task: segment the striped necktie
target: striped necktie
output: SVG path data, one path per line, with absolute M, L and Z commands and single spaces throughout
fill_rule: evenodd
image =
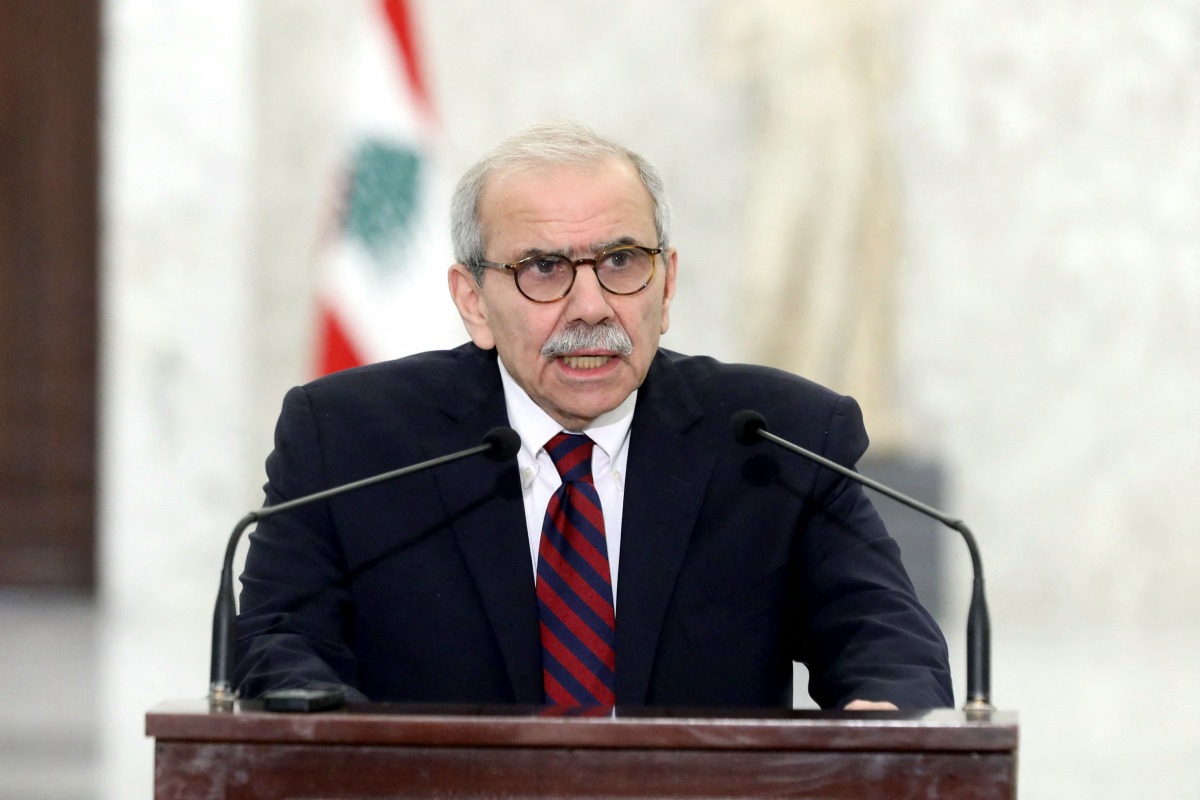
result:
M 550 499 L 542 530 L 537 569 L 537 596 L 539 605 L 545 699 L 547 704 L 561 706 L 613 706 L 615 702 L 615 618 L 604 522 L 591 470 L 592 440 L 583 435 L 559 433 L 545 445 L 563 481 Z

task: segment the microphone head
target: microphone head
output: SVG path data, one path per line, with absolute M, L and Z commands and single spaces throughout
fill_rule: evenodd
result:
M 734 438 L 738 443 L 745 445 L 754 445 L 761 441 L 760 432 L 767 430 L 767 425 L 763 416 L 758 412 L 751 410 L 743 410 L 734 414 L 731 420 L 731 431 Z
M 491 460 L 498 462 L 506 461 L 512 458 L 520 451 L 521 441 L 519 434 L 512 428 L 507 426 L 499 426 L 489 431 L 483 438 L 482 443 L 491 446 L 483 454 Z

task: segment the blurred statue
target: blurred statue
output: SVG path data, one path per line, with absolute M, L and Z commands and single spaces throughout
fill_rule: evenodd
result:
M 720 9 L 717 55 L 724 72 L 747 84 L 752 105 L 752 143 L 745 259 L 730 268 L 741 271 L 745 290 L 741 331 L 749 359 L 796 372 L 856 398 L 861 403 L 876 452 L 894 451 L 903 445 L 902 425 L 893 404 L 893 298 L 897 253 L 897 196 L 885 116 L 892 75 L 886 52 L 886 0 L 734 0 Z

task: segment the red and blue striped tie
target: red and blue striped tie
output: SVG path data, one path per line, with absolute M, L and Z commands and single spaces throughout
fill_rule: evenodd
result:
M 537 596 L 539 604 L 545 699 L 548 704 L 566 707 L 615 705 L 615 618 L 604 522 L 591 470 L 592 440 L 583 435 L 559 433 L 545 445 L 563 481 L 550 499 L 542 530 L 537 569 Z

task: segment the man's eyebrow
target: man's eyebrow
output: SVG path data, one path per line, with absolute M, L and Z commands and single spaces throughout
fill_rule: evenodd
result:
M 520 253 L 514 260 L 519 261 L 536 256 L 551 255 L 562 256 L 573 259 L 584 257 L 580 252 L 572 248 L 565 250 L 552 248 L 530 247 Z M 591 244 L 586 252 L 588 256 L 613 247 L 638 244 L 638 240 L 634 237 L 626 235 L 613 240 Z
M 632 245 L 638 244 L 638 242 L 634 237 L 628 236 L 624 236 L 617 239 L 606 242 L 593 244 L 591 252 L 593 253 L 619 246 Z
M 518 254 L 516 258 L 517 261 L 522 260 L 529 257 L 552 254 L 553 255 L 564 255 L 561 251 L 550 249 L 534 247 L 530 247 Z

